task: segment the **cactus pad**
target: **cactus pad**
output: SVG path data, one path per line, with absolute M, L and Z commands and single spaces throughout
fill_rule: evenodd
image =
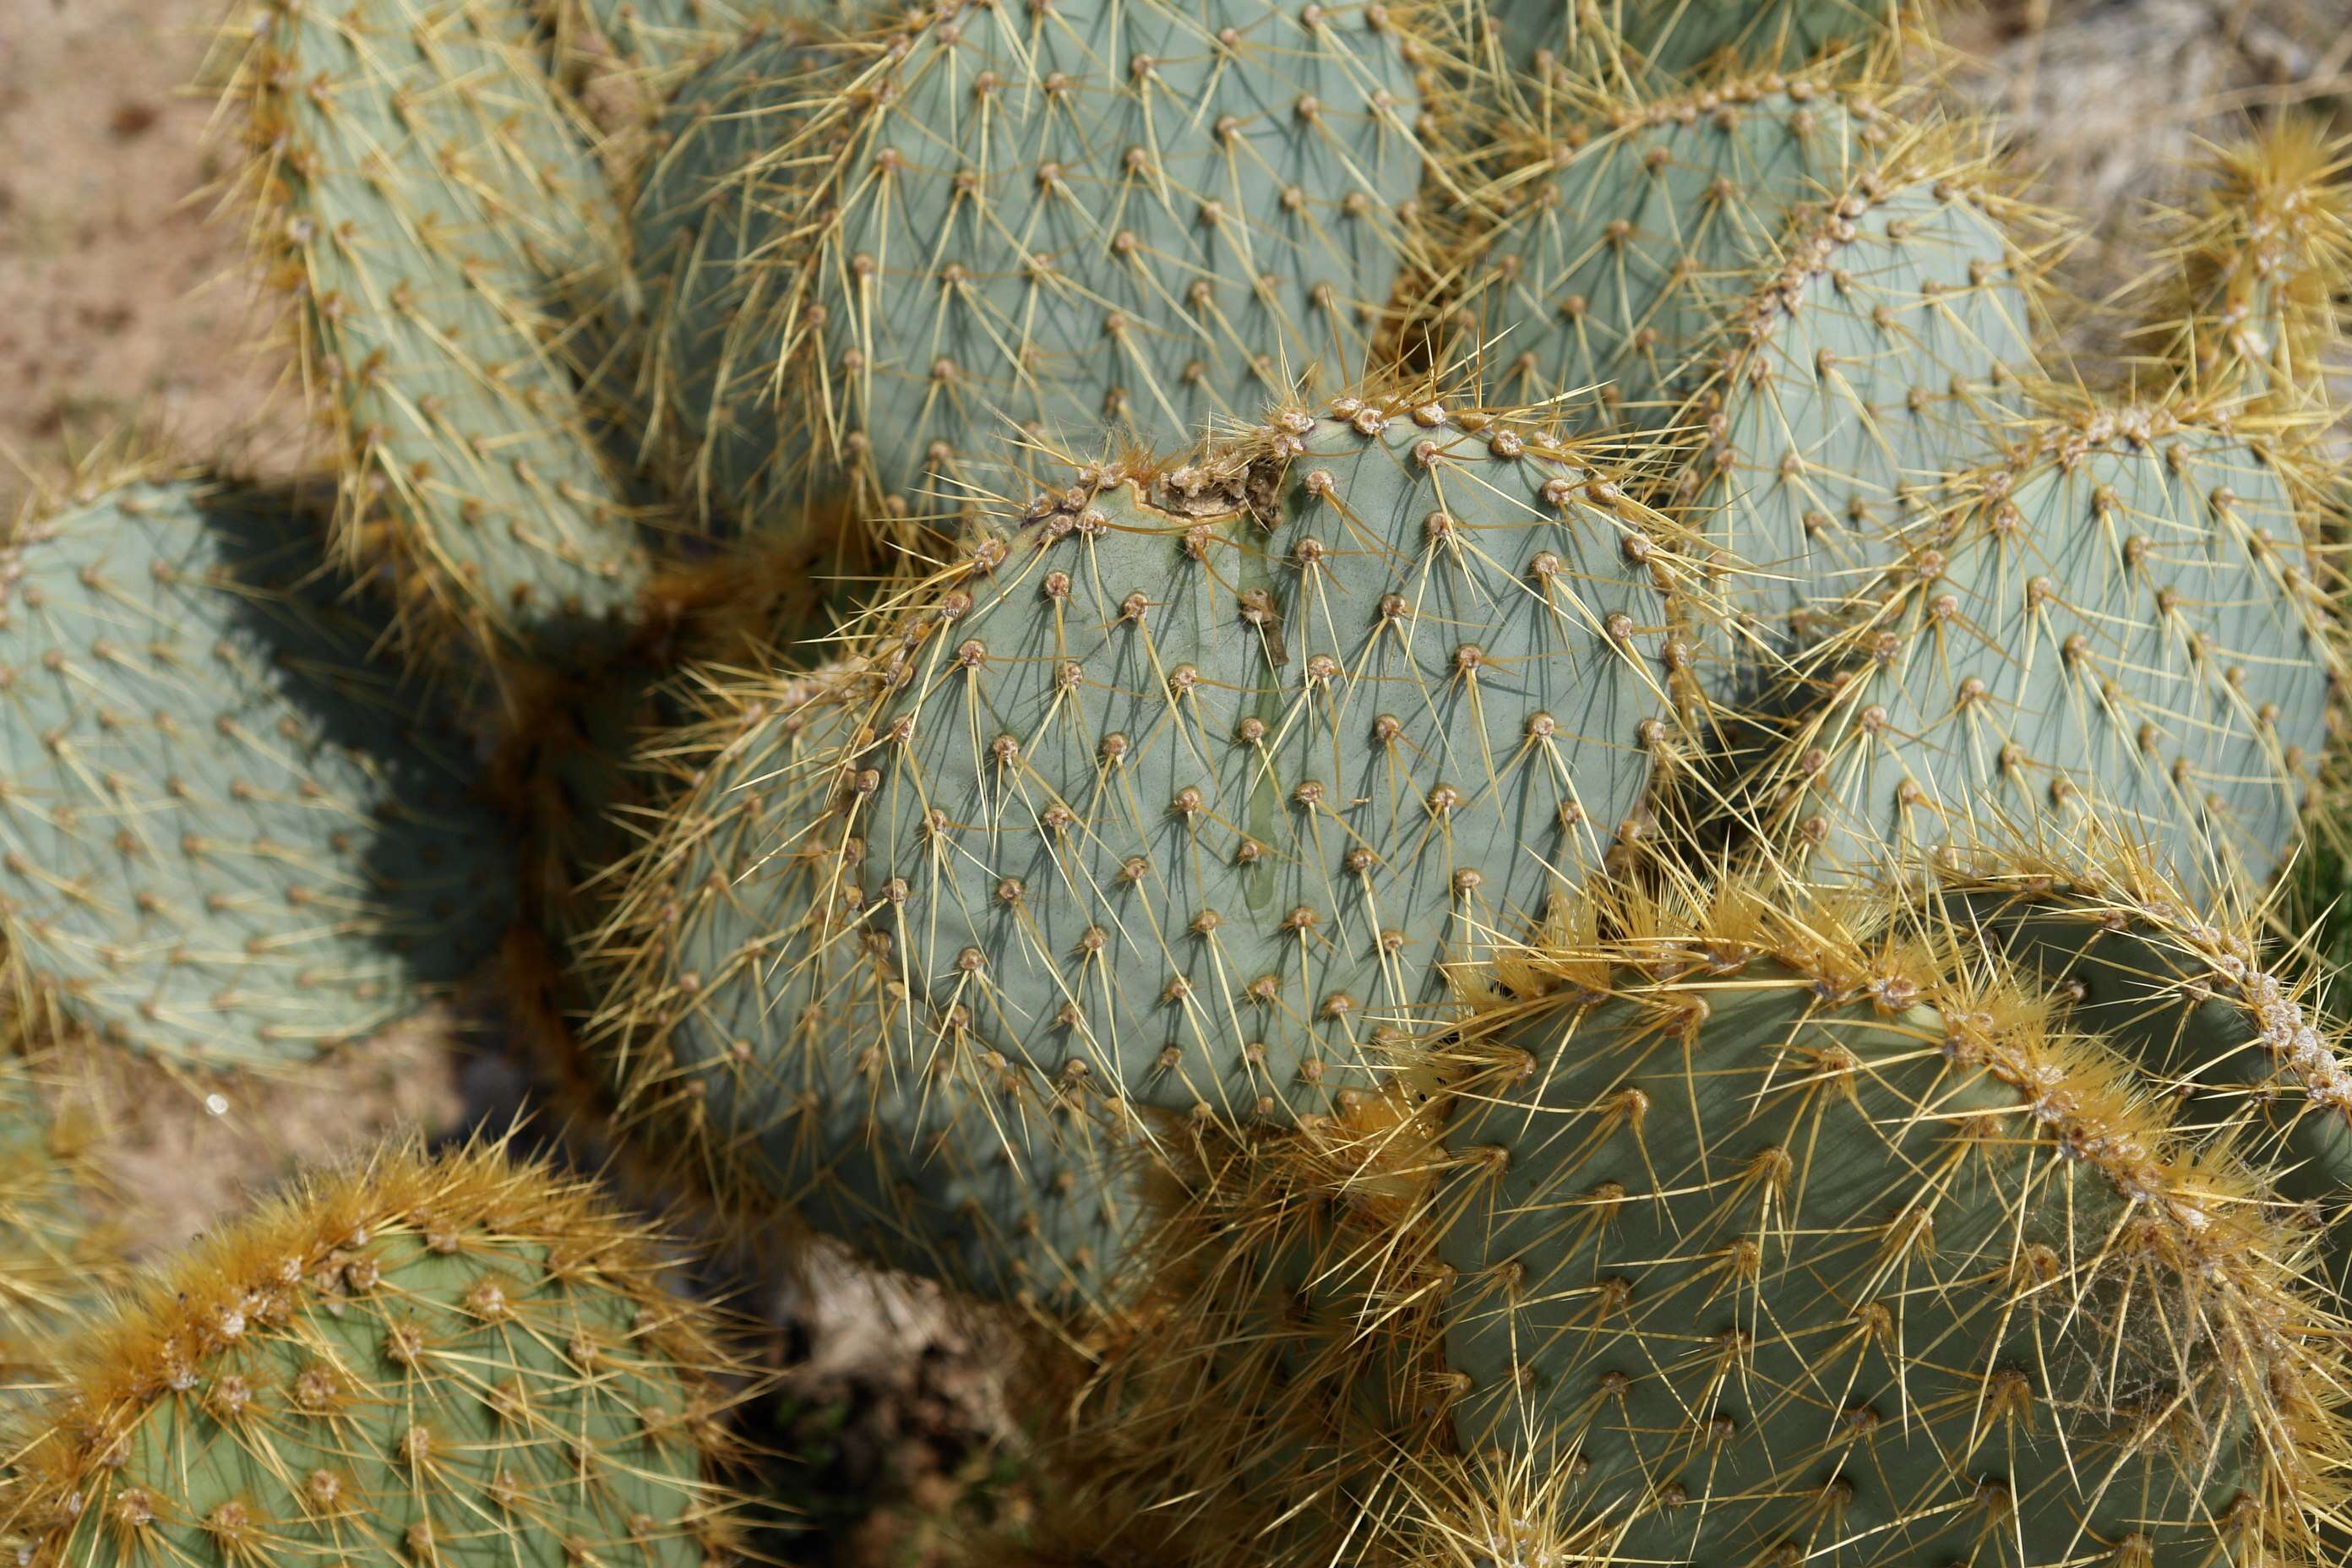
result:
M 30 1421 L 23 1482 L 5 1500 L 26 1562 L 49 1568 L 176 1562 L 273 1563 L 333 1560 L 542 1568 L 589 1561 L 691 1565 L 727 1561 L 733 1522 L 714 1470 L 728 1450 L 716 1421 L 720 1381 L 737 1370 L 717 1347 L 708 1312 L 667 1292 L 648 1239 L 583 1189 L 478 1149 L 432 1161 L 397 1152 L 230 1225 L 180 1259 L 112 1321 L 86 1329 L 70 1353 L 68 1385 Z
M 354 563 L 389 563 L 411 627 L 460 626 L 493 650 L 519 645 L 564 658 L 592 654 L 616 638 L 647 567 L 624 494 L 587 434 L 575 392 L 551 345 L 548 307 L 562 279 L 584 263 L 604 207 L 603 175 L 548 83 L 520 16 L 478 0 L 428 6 L 418 0 L 271 0 L 239 80 L 257 154 L 250 176 L 260 199 L 255 240 L 298 297 L 308 374 L 334 402 L 344 447 L 341 547 Z
M 1422 402 L 1345 399 L 1321 419 L 1295 410 L 1244 441 L 1159 470 L 1103 469 L 1035 505 L 1010 533 L 989 531 L 814 716 L 773 708 L 704 770 L 643 862 L 641 904 L 663 950 L 618 1005 L 665 1008 L 669 1047 L 694 1061 L 747 1052 L 752 1071 L 781 1074 L 818 1038 L 878 1039 L 850 1002 L 907 994 L 892 1051 L 919 1063 L 953 1039 L 1058 1079 L 1091 1080 L 1134 1102 L 1234 1119 L 1328 1110 L 1364 1078 L 1361 1051 L 1373 1030 L 1444 1010 L 1447 970 L 1533 928 L 1553 895 L 1602 858 L 1675 738 L 1669 694 L 1687 655 L 1668 624 L 1679 568 L 1672 531 L 1536 429 Z M 780 988 L 824 1008 L 812 1042 L 785 1046 Z M 784 765 L 783 723 L 833 733 Z
M 986 529 L 862 665 L 725 700 L 699 743 L 666 742 L 691 771 L 638 865 L 605 952 L 607 1005 L 593 1026 L 656 1107 L 689 1086 L 722 1148 L 759 1142 L 774 1183 L 793 1190 L 830 1158 L 843 1112 L 928 1075 L 971 1140 L 967 1161 L 1061 1145 L 998 1109 L 1008 1073 L 1022 1080 L 1016 1108 L 1089 1098 L 1236 1121 L 1340 1110 L 1371 1086 L 1364 1051 L 1376 1032 L 1446 1008 L 1448 970 L 1533 927 L 1553 894 L 1602 858 L 1675 736 L 1668 690 L 1685 669 L 1669 601 L 1681 574 L 1670 530 L 1534 428 L 1419 402 L 1343 399 L 1323 418 L 1291 411 L 1249 439 L 1161 469 L 1104 469 L 1035 504 L 1009 533 Z
M 596 29 L 624 62 L 635 68 L 665 76 L 711 58 L 755 26 L 801 18 L 819 19 L 836 13 L 846 16 L 853 8 L 841 0 L 580 0 L 580 15 Z
M 14 960 L 84 1019 L 155 1056 L 221 1067 L 294 1062 L 406 1015 L 431 984 L 455 981 L 493 945 L 511 907 L 512 859 L 492 818 L 465 798 L 466 779 L 404 708 L 385 675 L 366 667 L 366 628 L 318 601 L 314 526 L 266 496 L 190 479 L 134 479 L 84 504 L 26 518 L 10 541 L 0 654 L 7 721 L 0 727 L 0 886 Z
M 834 959 L 736 969 L 725 955 L 758 957 L 809 914 L 790 900 L 811 890 L 803 841 L 771 838 L 785 809 L 830 767 L 853 710 L 835 689 L 848 672 L 836 667 L 732 688 L 704 677 L 689 693 L 712 717 L 656 740 L 654 763 L 679 768 L 701 832 L 659 837 L 641 858 L 658 878 L 631 884 L 592 971 L 607 1003 L 587 1027 L 589 1071 L 622 1092 L 621 1118 L 649 1145 L 683 1139 L 692 1183 L 730 1215 L 771 1215 L 780 1198 L 807 1224 L 887 1262 L 998 1300 L 1027 1300 L 1069 1312 L 1107 1306 L 1123 1288 L 1124 1238 L 1139 1213 L 1140 1175 L 1118 1123 L 1100 1116 L 1081 1084 L 1049 1085 L 1025 1066 L 970 1050 L 906 1051 L 906 1010 L 878 965 Z M 657 985 L 665 1011 L 648 1017 L 641 999 Z M 631 918 L 658 922 L 656 941 L 643 942 Z M 842 1031 L 844 1018 L 874 1032 L 862 1043 Z
M 1508 166 L 1483 198 L 1504 216 L 1477 258 L 1462 265 L 1483 281 L 1463 306 L 1501 395 L 1528 405 L 1597 385 L 1623 424 L 1646 430 L 1664 426 L 1705 368 L 1700 357 L 1746 300 L 1757 272 L 1780 252 L 1792 207 L 1844 190 L 1857 165 L 1869 160 L 1858 111 L 1816 79 L 1772 75 L 1737 78 L 1633 108 L 1575 102 L 1564 110 L 1572 128 L 1507 150 Z M 1614 117 L 1594 132 L 1584 121 L 1605 112 Z
M 2137 405 L 2046 417 L 2019 436 L 2013 457 L 1959 483 L 1941 525 L 1919 530 L 1875 590 L 1876 608 L 1829 644 L 1818 698 L 1761 773 L 1763 805 L 1794 853 L 1848 870 L 1911 851 L 2065 829 L 2086 811 L 2103 811 L 2126 837 L 2159 846 L 2167 871 L 2197 896 L 2218 876 L 2263 880 L 2285 855 L 2328 728 L 2331 677 L 2338 662 L 2301 525 L 2307 489 L 2289 459 L 2201 422 L 2194 411 Z
M 2290 116 L 2213 154 L 2197 207 L 2170 216 L 2177 274 L 2155 313 L 2163 319 L 2152 331 L 2170 364 L 2206 395 L 2238 390 L 2261 397 L 2283 411 L 2326 410 L 2333 407 L 2321 355 L 2340 335 L 2338 299 L 2352 278 L 2352 203 L 2342 184 L 2352 145 L 2329 138 L 2321 123 Z
M 2202 1129 L 2224 1131 L 2245 1158 L 2270 1170 L 2280 1195 L 2332 1213 L 2352 1212 L 2352 1072 L 2341 1026 L 2321 1011 L 2313 982 L 2267 955 L 2261 928 L 2245 916 L 2204 910 L 2151 867 L 2146 847 L 2100 843 L 2095 833 L 2087 841 L 2036 857 L 1986 848 L 1939 867 L 1936 879 L 1950 921 L 2025 973 L 2040 976 L 2067 1000 L 2069 1025 L 2101 1035 L 2156 1079 L 2194 1095 L 2190 1115 Z
M 1587 65 L 1597 50 L 1612 68 L 1646 68 L 1646 75 L 1669 79 L 1685 75 L 1713 60 L 1727 57 L 1749 66 L 1791 68 L 1832 47 L 1863 42 L 1908 11 L 1925 9 L 1925 0 L 1486 0 L 1484 22 L 1499 61 L 1517 72 L 1538 71 L 1547 60 Z
M 2342 1373 L 2339 1301 L 2306 1269 L 2309 1246 L 2255 1174 L 2167 1121 L 2160 1086 L 2095 1039 L 2056 1033 L 2038 999 L 1916 932 L 1858 931 L 1815 909 L 1763 918 L 1734 900 L 1728 913 L 1564 956 L 1552 994 L 1505 1011 L 1451 1064 L 1461 1096 L 1446 1141 L 1456 1166 L 1430 1204 L 1451 1278 L 1446 1346 L 1465 1385 L 1454 1409 L 1465 1441 L 1502 1444 L 1501 1508 L 1477 1522 L 1528 1561 L 1592 1549 L 1652 1563 L 1793 1562 L 1830 1549 L 1858 1565 L 1947 1561 L 1997 1535 L 2009 1563 L 2174 1564 L 2231 1557 L 2308 1562 L 2341 1480 L 2326 1473 L 2347 1436 L 2332 1389 Z
M 1028 10 L 948 2 L 876 37 L 845 63 L 763 81 L 774 46 L 713 65 L 672 114 L 676 141 L 641 201 L 638 252 L 646 266 L 709 279 L 679 290 L 660 331 L 683 419 L 704 438 L 719 493 L 795 477 L 744 469 L 817 455 L 920 512 L 952 504 L 988 470 L 964 467 L 1025 426 L 1082 448 L 1130 432 L 1162 448 L 1195 437 L 1213 416 L 1252 418 L 1305 377 L 1340 384 L 1364 373 L 1405 253 L 1423 157 L 1414 68 L 1419 44 L 1388 8 L 1086 0 Z M 734 130 L 689 136 L 692 121 L 714 110 L 739 117 Z M 746 136 L 768 150 L 741 159 Z
M 1997 201 L 1959 171 L 1929 177 L 1897 172 L 1946 161 L 1916 146 L 1889 154 L 1890 170 L 1870 173 L 1790 235 L 1787 259 L 1738 316 L 1716 377 L 1685 416 L 1707 433 L 1707 444 L 1685 477 L 1684 503 L 1696 508 L 1713 542 L 1754 573 L 1744 605 L 1771 640 L 1822 606 L 1864 590 L 1899 552 L 1896 536 L 1944 474 L 1991 458 L 2019 410 L 2018 377 L 2032 363 L 2032 323 L 2019 264 L 1996 216 Z

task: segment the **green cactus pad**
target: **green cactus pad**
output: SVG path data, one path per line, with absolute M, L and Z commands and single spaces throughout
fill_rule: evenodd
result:
M 1341 385 L 1364 373 L 1406 253 L 1423 158 L 1414 66 L 1420 45 L 1387 8 L 1085 0 L 1027 12 L 950 0 L 813 75 L 793 70 L 771 45 L 712 66 L 673 110 L 674 140 L 639 203 L 639 267 L 683 282 L 658 314 L 661 382 L 723 496 L 802 481 L 799 465 L 850 469 L 919 514 L 953 507 L 1019 426 L 1084 449 L 1132 435 L 1161 448 L 1196 437 L 1212 418 L 1252 418 L 1305 377 Z M 710 132 L 712 110 L 736 120 Z
M 1478 343 L 1492 382 L 1512 401 L 1532 404 L 1599 385 L 1618 423 L 1640 430 L 1664 427 L 1707 368 L 1701 359 L 1748 298 L 1756 272 L 1780 254 L 1793 207 L 1843 192 L 1876 136 L 1846 101 L 1817 80 L 1745 76 L 1636 107 L 1576 104 L 1572 131 L 1529 138 L 1506 153 L 1507 167 L 1482 197 L 1502 215 L 1476 257 L 1458 265 L 1479 281 L 1464 300 L 1465 337 Z M 1580 121 L 1602 112 L 1615 117 L 1595 130 Z
M 1866 41 L 1906 12 L 1925 9 L 1925 0 L 1601 0 L 1597 7 L 1587 0 L 1485 0 L 1483 22 L 1496 56 L 1514 72 L 1535 72 L 1549 60 L 1583 62 L 1597 47 L 1612 65 L 1647 68 L 1647 75 L 1667 79 L 1684 76 L 1725 56 L 1750 67 L 1794 68 L 1832 48 Z
M 643 776 L 677 769 L 689 816 L 656 802 L 651 819 L 667 824 L 636 862 L 652 873 L 631 883 L 588 973 L 604 1002 L 585 1030 L 588 1069 L 619 1094 L 621 1121 L 646 1148 L 677 1144 L 695 1189 L 713 1195 L 724 1216 L 772 1217 L 780 1200 L 808 1225 L 881 1260 L 996 1300 L 1026 1300 L 1070 1315 L 1105 1308 L 1128 1289 L 1124 1242 L 1141 1208 L 1141 1167 L 1119 1121 L 1103 1115 L 1082 1083 L 1049 1084 L 1025 1067 L 946 1039 L 907 1050 L 906 1010 L 882 966 L 819 954 L 817 961 L 769 965 L 756 961 L 809 913 L 790 901 L 813 890 L 805 841 L 771 837 L 789 808 L 832 765 L 855 708 L 835 689 L 849 674 L 837 668 L 733 686 L 700 671 L 680 700 L 700 704 L 712 717 L 656 739 Z M 843 1032 L 845 1019 L 873 1032 L 862 1044 Z M 726 954 L 755 961 L 738 973 Z
M 2315 1533 L 2342 1489 L 2326 1468 L 2345 1440 L 2340 1302 L 2308 1269 L 2308 1242 L 2256 1174 L 2168 1122 L 2162 1086 L 2096 1040 L 2050 1030 L 2042 1005 L 1979 961 L 1895 931 L 1858 931 L 1813 909 L 1760 921 L 1736 910 L 1571 956 L 1552 995 L 1502 1012 L 1450 1062 L 1461 1095 L 1445 1141 L 1455 1165 L 1428 1205 L 1449 1269 L 1446 1351 L 1465 1383 L 1454 1415 L 1465 1444 L 1499 1443 L 1502 1506 L 1479 1521 L 1521 1562 L 1601 1540 L 1614 1559 L 1682 1564 L 1798 1561 L 1831 1551 L 1860 1568 L 1959 1560 L 1991 1538 L 2011 1563 L 2190 1564 L 2214 1559 L 2317 1562 Z
M 720 1059 L 741 1040 L 755 1069 L 784 1076 L 808 1047 L 780 1047 L 779 986 L 824 1005 L 823 1036 L 876 1039 L 856 1010 L 898 986 L 918 1004 L 895 1024 L 898 1057 L 920 1062 L 945 1031 L 1050 1078 L 1087 1079 L 1132 1102 L 1232 1119 L 1328 1111 L 1344 1090 L 1367 1087 L 1361 1050 L 1374 1030 L 1446 1010 L 1447 970 L 1531 931 L 1551 898 L 1604 856 L 1675 737 L 1668 689 L 1685 668 L 1668 592 L 1681 580 L 1672 531 L 1539 431 L 1425 402 L 1340 399 L 1325 418 L 1289 411 L 1253 438 L 1158 471 L 1103 469 L 1036 503 L 1011 533 L 984 532 L 830 703 L 847 715 L 771 710 L 698 773 L 643 862 L 639 919 L 660 917 L 660 956 L 619 993 L 621 1008 L 675 1011 L 667 1044 L 688 1061 Z M 778 729 L 832 727 L 824 747 Z M 850 978 L 876 960 L 890 985 Z
M 430 5 L 418 0 L 274 0 L 263 12 L 236 90 L 247 100 L 255 148 L 256 242 L 299 300 L 308 374 L 337 406 L 346 488 L 339 546 L 353 563 L 389 565 L 414 638 L 455 625 L 496 652 L 519 647 L 558 658 L 586 658 L 619 637 L 647 568 L 626 499 L 587 433 L 573 385 L 558 362 L 549 310 L 561 280 L 593 258 L 609 199 L 585 140 L 560 105 L 530 46 L 521 13 L 476 0 Z
M 220 1068 L 293 1063 L 404 1016 L 489 951 L 512 910 L 513 858 L 494 819 L 465 796 L 466 776 L 399 699 L 393 678 L 369 667 L 367 628 L 319 600 L 316 526 L 268 496 L 194 479 L 137 479 L 63 510 L 28 515 L 8 543 L 0 651 L 7 722 L 0 727 L 0 892 L 14 961 L 79 1016 L 145 1053 Z
M 755 27 L 802 20 L 845 19 L 856 10 L 844 0 L 753 0 L 746 5 L 730 0 L 580 0 L 581 13 L 629 66 L 664 77 L 712 58 Z
M 1998 454 L 2008 424 L 2021 417 L 2019 377 L 2033 363 L 2032 318 L 2019 263 L 1984 195 L 1959 172 L 1926 179 L 1868 174 L 1790 237 L 1785 265 L 1738 313 L 1716 376 L 1684 416 L 1707 433 L 1707 444 L 1685 471 L 1680 497 L 1718 546 L 1753 572 L 1741 605 L 1770 643 L 1802 647 L 1809 616 L 1865 588 L 1900 553 L 1899 535 L 1945 474 Z M 1915 151 L 1895 161 L 1899 164 L 1937 162 Z
M 70 1351 L 68 1385 L 26 1423 L 23 1483 L 0 1498 L 26 1563 L 53 1568 L 175 1562 L 271 1564 L 331 1561 L 545 1568 L 589 1561 L 694 1565 L 727 1561 L 735 1524 L 716 1472 L 729 1452 L 717 1421 L 720 1382 L 739 1371 L 716 1345 L 710 1312 L 667 1291 L 658 1255 L 639 1228 L 606 1209 L 591 1190 L 475 1149 L 433 1161 L 398 1151 L 230 1225 L 174 1262 L 114 1320 L 86 1327 Z
M 795 1120 L 790 1131 L 808 1150 L 794 1162 L 809 1177 L 792 1201 L 811 1227 L 857 1245 L 885 1263 L 952 1283 L 988 1300 L 1029 1301 L 1066 1318 L 1100 1312 L 1118 1303 L 1135 1284 L 1125 1268 L 1129 1243 L 1143 1220 L 1144 1191 L 1137 1150 L 1115 1135 L 1079 1099 L 1046 1092 L 1031 1076 L 1007 1067 L 991 1083 L 908 1073 L 891 1079 L 885 1051 L 863 1053 L 814 1115 Z
M 2174 408 L 2137 406 L 2047 417 L 2018 433 L 2013 458 L 1958 482 L 1941 526 L 1919 531 L 1874 590 L 1875 606 L 1825 647 L 1822 675 L 1806 682 L 1786 741 L 1759 769 L 1759 805 L 1792 856 L 1828 874 L 1952 845 L 2062 834 L 2091 811 L 2164 856 L 2160 867 L 2198 897 L 2220 876 L 2258 885 L 2287 853 L 2328 727 L 2331 679 L 2338 661 L 2300 523 L 2307 486 L 2288 458 Z
M 661 155 L 648 170 L 629 220 L 637 276 L 638 319 L 622 341 L 643 345 L 625 359 L 630 384 L 614 388 L 617 400 L 637 411 L 650 452 L 667 464 L 701 514 L 718 521 L 758 514 L 798 480 L 806 452 L 777 438 L 770 346 L 736 342 L 735 314 L 756 320 L 788 308 L 789 273 L 775 256 L 777 216 L 762 209 L 741 176 L 802 132 L 827 58 L 793 36 L 752 32 L 681 82 L 663 111 Z

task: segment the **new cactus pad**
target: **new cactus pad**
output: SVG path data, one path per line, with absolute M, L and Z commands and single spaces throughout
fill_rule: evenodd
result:
M 695 482 L 725 500 L 796 487 L 808 462 L 865 480 L 864 493 L 927 517 L 1005 482 L 1000 448 L 1023 429 L 1084 449 L 1136 436 L 1161 449 L 1193 438 L 1210 419 L 1248 419 L 1306 380 L 1330 390 L 1365 374 L 1406 257 L 1424 153 L 1416 70 L 1423 50 L 1407 8 L 1081 1 L 1030 9 L 950 2 L 877 33 L 844 58 L 795 68 L 806 56 L 762 39 L 706 68 L 671 109 L 672 144 L 638 202 L 636 252 L 670 280 L 651 381 L 699 448 Z
M 593 441 L 555 339 L 562 324 L 552 310 L 562 281 L 593 256 L 599 226 L 614 222 L 588 143 L 549 86 L 520 13 L 481 0 L 440 6 L 399 0 L 270 4 L 232 92 L 246 100 L 257 156 L 247 175 L 257 201 L 254 243 L 297 300 L 306 376 L 327 398 L 342 453 L 338 552 L 355 568 L 389 567 L 412 639 L 428 653 L 446 654 L 437 635 L 453 627 L 490 651 L 524 649 L 560 659 L 589 658 L 618 639 L 647 570 L 634 516 L 616 475 Z
M 718 1422 L 736 1365 L 717 1342 L 712 1313 L 669 1292 L 653 1240 L 583 1186 L 478 1147 L 432 1160 L 397 1150 L 348 1173 L 313 1179 L 288 1197 L 231 1224 L 169 1264 L 119 1311 L 87 1326 L 65 1353 L 64 1386 L 16 1423 L 20 1470 L 0 1492 L 0 1531 L 17 1537 L 19 1560 L 45 1568 L 172 1562 L 274 1564 L 340 1560 L 437 1564 L 557 1564 L 587 1561 L 701 1564 L 729 1561 L 739 1525 L 719 1472 L 732 1450 Z
M 2032 835 L 2034 824 L 2093 813 L 2164 850 L 2167 871 L 2195 894 L 2218 877 L 2262 881 L 2287 850 L 2325 741 L 2336 651 L 2316 558 L 2305 542 L 2313 490 L 2290 454 L 2229 432 L 2223 418 L 2173 405 L 2133 405 L 2048 414 L 2011 435 L 2012 456 L 1960 479 L 1870 593 L 1874 603 L 1819 651 L 1820 665 L 1801 679 L 1786 738 L 1759 768 L 1759 800 L 1794 856 L 1850 872 L 1906 852 Z
M 201 1067 L 291 1065 L 403 1016 L 488 952 L 513 907 L 511 858 L 490 813 L 469 799 L 461 742 L 434 733 L 385 671 L 368 663 L 370 627 L 339 610 L 317 578 L 317 527 L 268 493 L 157 472 L 26 514 L 7 541 L 0 657 L 7 722 L 0 727 L 0 896 L 14 963 L 74 1015 L 142 1052 Z
M 2238 143 L 2218 149 L 2207 159 L 2206 183 L 2191 209 L 2170 216 L 2175 271 L 2150 308 L 2157 323 L 2147 331 L 2166 362 L 2208 396 L 2239 390 L 2282 412 L 2323 413 L 2332 406 L 2321 355 L 2338 334 L 2337 289 L 2352 268 L 2352 205 L 2340 184 L 2348 148 L 2313 119 L 2284 119 Z

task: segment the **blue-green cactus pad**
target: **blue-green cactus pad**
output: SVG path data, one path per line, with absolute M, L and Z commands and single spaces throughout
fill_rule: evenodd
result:
M 6 548 L 5 619 L 0 619 L 0 887 L 14 957 L 79 1016 L 151 1055 L 222 1067 L 297 1062 L 404 1016 L 488 952 L 513 909 L 514 858 L 490 813 L 469 800 L 463 752 L 432 733 L 370 651 L 369 627 L 335 608 L 319 578 L 317 527 L 268 497 L 201 480 L 135 481 L 20 524 Z

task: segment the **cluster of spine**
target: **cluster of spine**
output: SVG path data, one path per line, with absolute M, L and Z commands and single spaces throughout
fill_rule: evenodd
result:
M 319 1177 L 174 1258 L 111 1314 L 100 1314 L 57 1352 L 58 1387 L 13 1417 L 0 1485 L 0 1534 L 35 1568 L 155 1563 L 286 1564 L 339 1560 L 441 1564 L 620 1562 L 695 1565 L 731 1561 L 741 1508 L 719 1479 L 734 1452 L 720 1418 L 739 1368 L 716 1337 L 713 1313 L 668 1292 L 655 1241 L 583 1185 L 478 1147 L 435 1159 L 394 1150 L 350 1173 Z
M 2352 206 L 2340 184 L 2345 153 L 2315 121 L 2286 118 L 2212 157 L 2196 209 L 2174 216 L 2173 275 L 2153 309 L 2151 335 L 2161 362 L 2187 374 L 2209 395 L 2235 388 L 2282 412 L 2315 413 L 2331 408 L 2324 356 L 2339 331 L 2337 289 L 2352 261 Z

